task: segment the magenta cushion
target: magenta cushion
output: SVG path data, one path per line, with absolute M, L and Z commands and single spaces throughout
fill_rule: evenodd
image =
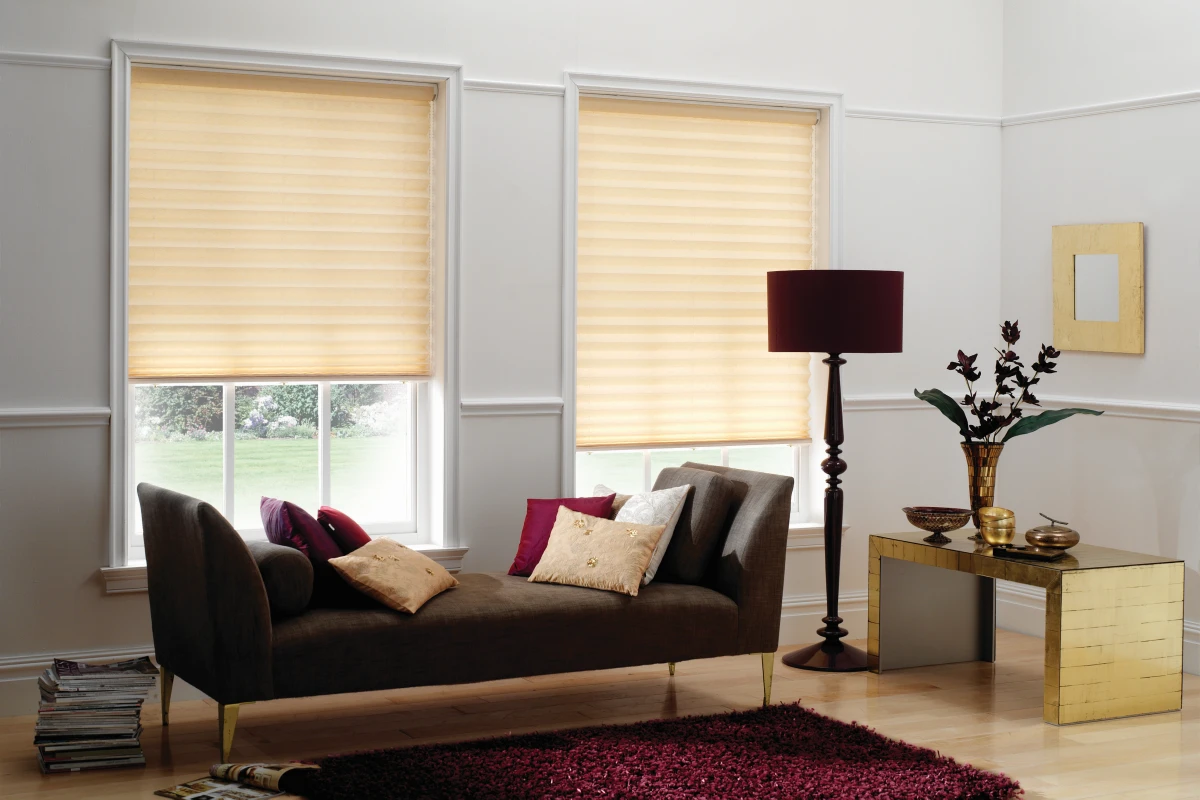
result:
M 528 499 L 526 515 L 517 552 L 508 574 L 516 576 L 529 577 L 543 555 L 560 506 L 564 506 L 573 511 L 606 519 L 610 514 L 615 494 L 605 496 L 549 499 Z
M 321 524 L 303 509 L 293 503 L 263 496 L 260 502 L 260 514 L 268 540 L 276 544 L 294 547 L 307 555 L 311 562 L 324 562 L 345 554 Z
M 372 538 L 349 515 L 327 506 L 321 506 L 318 511 L 317 520 L 330 535 L 344 554 L 348 554 L 369 543 Z

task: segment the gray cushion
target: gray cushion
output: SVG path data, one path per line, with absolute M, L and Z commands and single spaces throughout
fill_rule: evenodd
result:
M 314 579 L 313 568 L 307 556 L 297 549 L 264 541 L 250 541 L 246 544 L 258 567 L 265 587 L 272 616 L 276 618 L 298 614 L 308 606 L 313 593 Z
M 691 486 L 677 525 L 655 579 L 687 583 L 699 583 L 704 579 L 725 527 L 734 491 L 733 482 L 721 475 L 710 471 L 685 467 L 663 469 L 659 474 L 653 487 L 654 491 L 685 485 Z
M 272 669 L 276 697 L 303 696 L 437 684 L 460 683 L 706 658 L 735 652 L 740 617 L 735 602 L 720 592 L 699 586 L 653 582 L 640 588 L 638 597 L 594 589 L 529 582 L 524 578 L 499 574 L 459 574 L 460 585 L 431 599 L 413 616 L 389 610 L 312 609 L 274 625 Z

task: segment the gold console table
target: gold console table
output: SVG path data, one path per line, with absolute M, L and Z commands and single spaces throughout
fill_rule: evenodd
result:
M 1179 710 L 1182 704 L 1182 677 L 1184 562 L 1079 543 L 1058 561 L 1044 562 L 994 556 L 990 547 L 967 540 L 965 532 L 954 535 L 949 545 L 931 545 L 922 541 L 923 532 L 871 535 L 869 543 L 868 664 L 872 672 L 926 665 L 995 660 L 996 578 L 1046 588 L 1046 622 L 1043 720 L 1057 725 Z

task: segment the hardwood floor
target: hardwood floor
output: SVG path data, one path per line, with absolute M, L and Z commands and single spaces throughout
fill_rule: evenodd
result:
M 1183 712 L 1056 728 L 1042 723 L 1042 640 L 1001 631 L 996 665 L 973 663 L 872 674 L 831 675 L 793 670 L 776 662 L 772 702 L 799 702 L 831 717 L 868 724 L 882 733 L 1018 779 L 1031 799 L 1136 798 L 1200 798 L 1200 677 L 1185 675 Z M 462 686 L 423 688 L 257 704 L 242 708 L 233 761 L 284 761 L 342 752 L 492 736 L 501 734 L 752 708 L 762 701 L 759 658 L 744 656 L 680 663 L 675 678 L 668 678 L 667 665 L 511 680 Z M 158 706 L 144 709 L 146 769 L 49 776 L 39 774 L 31 744 L 33 717 L 0 718 L 0 798 L 151 798 L 154 790 L 204 776 L 216 757 L 216 705 L 208 701 L 174 703 L 169 730 L 160 727 Z

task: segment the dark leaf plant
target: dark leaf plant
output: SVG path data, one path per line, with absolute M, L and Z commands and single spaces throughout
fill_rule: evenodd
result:
M 961 349 L 946 368 L 964 377 L 968 391 L 958 402 L 937 388 L 914 392 L 916 397 L 931 404 L 955 424 L 966 442 L 989 443 L 1006 442 L 1014 437 L 1030 433 L 1077 414 L 1099 415 L 1104 412 L 1081 408 L 1047 410 L 1031 415 L 1026 414 L 1027 407 L 1040 407 L 1040 402 L 1033 392 L 1033 387 L 1040 383 L 1043 376 L 1055 373 L 1057 364 L 1054 360 L 1062 353 L 1049 345 L 1043 344 L 1036 360 L 1028 371 L 1012 348 L 1020 338 L 1018 322 L 1006 322 L 1000 327 L 1004 348 L 996 348 L 995 375 L 995 389 L 991 398 L 980 397 L 975 385 L 983 375 L 975 365 L 979 354 L 967 356 Z M 968 409 L 975 422 L 966 416 Z

